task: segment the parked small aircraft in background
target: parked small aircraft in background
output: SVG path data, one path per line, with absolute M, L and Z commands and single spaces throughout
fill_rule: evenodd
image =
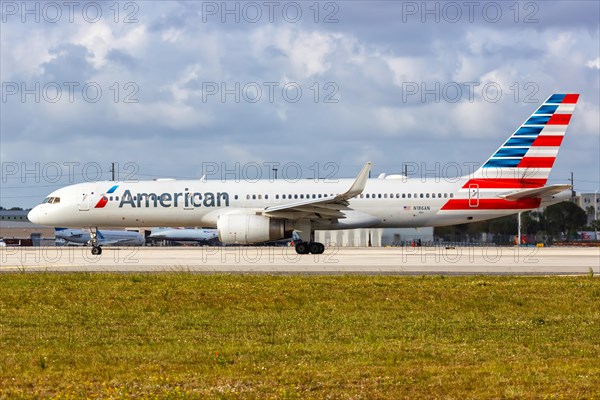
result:
M 100 245 L 109 246 L 143 246 L 145 243 L 145 239 L 142 233 L 132 231 L 120 230 L 97 230 L 97 238 Z M 91 244 L 91 234 L 81 229 L 55 228 L 55 238 L 64 240 L 70 242 L 84 245 Z
M 218 242 L 218 229 L 206 229 L 202 228 L 198 229 L 180 228 L 182 229 L 172 228 L 158 228 L 152 230 L 148 238 L 154 240 L 163 240 L 177 242 L 188 242 L 203 243 Z

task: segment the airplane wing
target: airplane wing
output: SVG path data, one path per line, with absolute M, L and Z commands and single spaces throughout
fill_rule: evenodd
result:
M 552 185 L 539 188 L 525 189 L 516 191 L 505 195 L 501 195 L 500 197 L 508 200 L 517 200 L 525 198 L 542 198 L 556 194 L 562 192 L 566 190 L 571 190 L 571 185 L 561 184 Z
M 368 178 L 372 163 L 368 161 L 360 171 L 350 188 L 345 192 L 334 197 L 318 199 L 310 199 L 282 205 L 267 207 L 262 211 L 263 215 L 270 217 L 290 219 L 291 220 L 306 219 L 335 220 L 345 218 L 344 211 L 350 210 L 348 200 L 362 193 Z

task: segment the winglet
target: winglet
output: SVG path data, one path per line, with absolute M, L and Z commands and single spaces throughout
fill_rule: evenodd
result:
M 337 200 L 347 200 L 356 196 L 362 193 L 365 187 L 371 169 L 372 163 L 368 161 L 363 167 L 357 176 L 354 182 L 348 191 L 336 197 Z

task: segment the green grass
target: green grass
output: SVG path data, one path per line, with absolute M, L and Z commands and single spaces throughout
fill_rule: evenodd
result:
M 0 398 L 39 397 L 74 398 L 208 398 L 225 399 L 248 398 L 301 399 L 498 398 L 600 398 L 600 280 L 587 277 L 447 277 L 195 275 L 177 272 L 172 274 L 0 274 Z

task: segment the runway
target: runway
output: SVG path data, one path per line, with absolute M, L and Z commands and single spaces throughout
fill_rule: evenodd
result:
M 117 248 L 105 247 L 101 256 L 92 256 L 88 247 L 0 247 L 0 272 L 32 272 L 39 271 L 66 272 L 172 272 L 229 273 L 310 274 L 372 274 L 409 275 L 432 274 L 461 275 L 520 275 L 587 274 L 592 270 L 594 274 L 600 274 L 600 248 L 475 247 L 459 247 L 446 249 L 442 247 L 390 248 L 347 248 L 329 247 L 323 255 L 297 255 L 291 247 L 127 247 Z

